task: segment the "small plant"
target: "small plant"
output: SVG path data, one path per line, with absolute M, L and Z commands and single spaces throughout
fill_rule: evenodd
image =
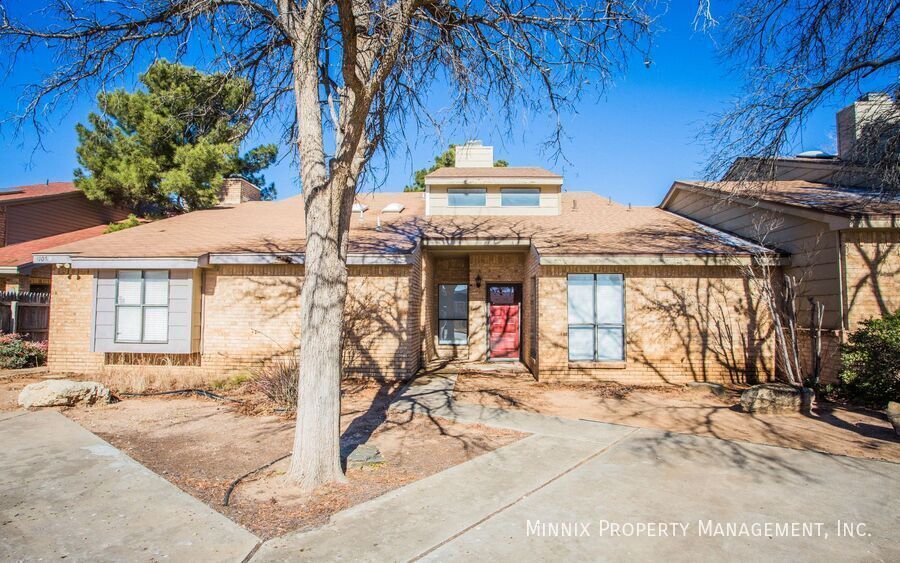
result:
M 125 220 L 109 224 L 103 233 L 107 234 L 123 230 L 137 226 L 141 224 L 141 222 L 135 214 L 129 214 Z
M 237 373 L 225 378 L 219 379 L 212 382 L 211 386 L 215 389 L 225 391 L 232 390 L 239 387 L 250 380 L 251 376 L 246 373 Z
M 842 350 L 842 370 L 839 377 L 839 384 L 833 389 L 838 396 L 850 402 L 876 408 L 884 408 L 889 401 L 900 401 L 900 310 L 882 318 L 864 321 L 861 327 L 850 334 L 847 345 Z
M 46 361 L 48 347 L 46 342 L 33 342 L 25 340 L 19 334 L 11 333 L 0 335 L 0 368 L 5 369 L 18 369 L 32 367 L 37 367 L 43 365 Z
M 277 404 L 287 409 L 293 410 L 297 407 L 298 393 L 298 383 L 299 363 L 295 355 L 287 357 L 266 365 L 254 370 L 251 387 L 260 392 Z

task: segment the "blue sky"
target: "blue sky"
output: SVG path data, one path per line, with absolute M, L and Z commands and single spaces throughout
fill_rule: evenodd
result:
M 704 122 L 740 92 L 740 81 L 715 55 L 714 36 L 692 31 L 693 2 L 677 2 L 661 21 L 666 30 L 658 36 L 650 69 L 637 59 L 602 97 L 587 97 L 580 102 L 575 113 L 564 115 L 563 160 L 552 160 L 541 149 L 551 130 L 545 117 L 531 116 L 512 136 L 502 135 L 488 117 L 477 128 L 455 131 L 452 138 L 438 139 L 432 134 L 418 136 L 393 154 L 377 189 L 384 191 L 399 191 L 410 181 L 413 170 L 431 164 L 433 156 L 448 144 L 475 137 L 495 146 L 495 157 L 507 160 L 512 165 L 547 167 L 564 175 L 565 189 L 572 191 L 593 191 L 618 201 L 638 205 L 657 205 L 674 179 L 697 178 L 702 173 L 705 156 L 703 148 L 695 139 Z M 35 137 L 30 130 L 16 137 L 4 127 L 0 141 L 4 165 L 3 186 L 71 179 L 76 166 L 74 125 L 93 109 L 93 95 L 76 100 L 69 111 L 50 120 L 51 132 L 45 136 L 43 149 L 35 149 Z M 822 149 L 832 153 L 835 149 L 834 113 L 853 99 L 841 99 L 820 108 L 806 124 L 797 150 Z M 275 182 L 281 198 L 299 194 L 296 165 L 288 158 L 266 171 L 266 176 Z M 18 85 L 36 77 L 30 69 L 17 71 L 0 86 L 0 113 L 5 114 L 15 108 Z M 278 141 L 271 133 L 259 130 L 247 144 Z

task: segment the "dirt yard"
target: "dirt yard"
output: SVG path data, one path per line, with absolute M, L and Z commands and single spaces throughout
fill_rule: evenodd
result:
M 740 389 L 729 389 L 727 396 L 721 399 L 708 393 L 691 392 L 680 388 L 635 388 L 612 384 L 577 386 L 537 383 L 529 374 L 509 375 L 478 373 L 463 373 L 457 380 L 454 400 L 511 409 L 517 409 L 574 419 L 584 419 L 794 448 L 858 457 L 900 462 L 900 443 L 890 424 L 881 413 L 831 404 L 820 405 L 809 415 L 749 415 L 739 408 Z
M 377 445 L 386 461 L 381 465 L 347 471 L 348 483 L 327 488 L 309 496 L 300 493 L 282 478 L 289 464 L 287 459 L 245 480 L 234 491 L 229 506 L 223 506 L 223 494 L 234 479 L 290 452 L 293 438 L 293 421 L 291 415 L 261 415 L 263 401 L 240 392 L 228 394 L 247 400 L 248 408 L 197 397 L 136 398 L 109 405 L 65 410 L 65 414 L 189 493 L 264 538 L 325 523 L 332 514 L 515 441 L 525 434 L 474 425 L 458 424 L 443 420 L 386 411 L 387 404 L 399 389 L 357 384 L 348 386 L 342 400 L 342 442 L 354 445 L 364 443 Z

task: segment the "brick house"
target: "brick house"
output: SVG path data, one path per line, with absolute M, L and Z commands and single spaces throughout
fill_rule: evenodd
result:
M 886 95 L 867 94 L 837 114 L 837 125 L 839 154 L 835 156 L 813 153 L 776 159 L 773 166 L 768 161 L 762 174 L 751 159 L 738 159 L 720 182 L 675 182 L 661 204 L 660 208 L 765 245 L 785 255 L 783 272 L 799 280 L 799 314 L 804 329 L 810 317 L 809 297 L 824 305 L 823 380 L 834 380 L 840 365 L 839 348 L 849 332 L 859 327 L 861 321 L 900 311 L 900 199 L 895 196 L 888 198 L 870 188 L 866 172 L 851 165 L 853 149 L 867 119 L 890 111 L 899 122 L 894 103 Z M 812 349 L 808 331 L 802 331 L 801 355 L 808 368 Z
M 775 373 L 772 339 L 767 310 L 746 275 L 746 268 L 761 261 L 789 270 L 808 258 L 789 245 L 765 247 L 724 216 L 748 213 L 735 207 L 719 216 L 705 214 L 716 206 L 686 200 L 721 191 L 727 186 L 677 182 L 661 207 L 627 207 L 592 193 L 564 192 L 562 177 L 539 167 L 493 168 L 493 148 L 474 142 L 456 148 L 456 165 L 427 175 L 425 193 L 381 193 L 358 195 L 350 225 L 344 362 L 347 375 L 407 379 L 425 365 L 454 360 L 462 362 L 519 361 L 541 381 L 614 381 L 639 384 L 763 380 Z M 53 370 L 112 373 L 138 365 L 159 364 L 213 379 L 291 354 L 299 340 L 299 294 L 303 279 L 304 235 L 302 196 L 268 203 L 237 196 L 233 204 L 196 212 L 36 253 L 35 261 L 55 265 L 49 363 Z M 866 284 L 881 283 L 880 296 L 893 292 L 884 306 L 896 309 L 896 201 L 875 212 L 860 199 L 850 216 L 792 206 L 793 216 L 841 226 L 841 274 L 845 290 L 856 279 L 862 289 L 847 310 L 864 312 L 871 305 Z M 860 268 L 870 252 L 885 255 L 871 283 Z M 804 223 L 792 227 L 798 233 L 812 227 Z
M 89 200 L 70 182 L 48 182 L 44 184 L 11 187 L 0 190 L 0 285 L 2 290 L 11 290 L 44 292 L 49 291 L 51 271 L 49 266 L 37 264 L 33 261 L 33 254 L 54 247 L 101 235 L 109 223 L 123 219 L 127 216 L 127 212 Z
M 351 222 L 345 361 L 347 374 L 407 379 L 426 363 L 453 359 L 463 361 L 520 361 L 542 381 L 604 380 L 647 383 L 764 378 L 772 373 L 772 358 L 764 314 L 740 270 L 757 256 L 779 261 L 777 253 L 659 208 L 623 206 L 592 193 L 562 192 L 563 177 L 540 168 L 493 168 L 492 147 L 470 144 L 457 149 L 457 165 L 428 175 L 425 193 L 383 193 L 358 196 Z M 191 213 L 37 253 L 36 262 L 55 265 L 49 363 L 53 370 L 80 372 L 111 371 L 137 363 L 157 362 L 214 377 L 245 370 L 289 353 L 298 344 L 299 292 L 303 277 L 304 224 L 301 196 L 272 203 L 241 198 L 233 204 Z

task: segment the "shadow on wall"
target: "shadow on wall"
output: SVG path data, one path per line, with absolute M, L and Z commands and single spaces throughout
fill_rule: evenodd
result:
M 713 278 L 695 278 L 678 284 L 668 279 L 660 281 L 651 292 L 638 285 L 632 289 L 639 297 L 635 316 L 647 328 L 630 331 L 627 337 L 628 356 L 652 370 L 663 382 L 674 383 L 669 375 L 660 369 L 660 344 L 674 346 L 680 353 L 682 368 L 695 381 L 721 380 L 720 374 L 725 373 L 731 383 L 753 384 L 772 378 L 771 368 L 766 360 L 766 345 L 772 334 L 764 307 L 754 296 L 748 281 L 744 279 L 742 283 L 742 295 L 730 290 L 724 280 Z
M 883 285 L 885 278 L 892 285 L 896 283 L 900 261 L 898 244 L 893 242 L 881 243 L 864 243 L 856 240 L 850 245 L 856 252 L 857 257 L 865 268 L 865 272 L 855 280 L 848 280 L 848 303 L 847 310 L 851 312 L 856 304 L 870 297 L 867 293 L 871 292 L 871 297 L 877 306 L 877 311 L 882 317 L 894 313 L 887 300 Z M 893 259 L 894 271 L 890 271 Z M 865 313 L 875 313 L 875 311 L 866 310 Z M 853 321 L 864 320 L 860 318 Z M 894 308 L 898 307 L 895 302 Z

